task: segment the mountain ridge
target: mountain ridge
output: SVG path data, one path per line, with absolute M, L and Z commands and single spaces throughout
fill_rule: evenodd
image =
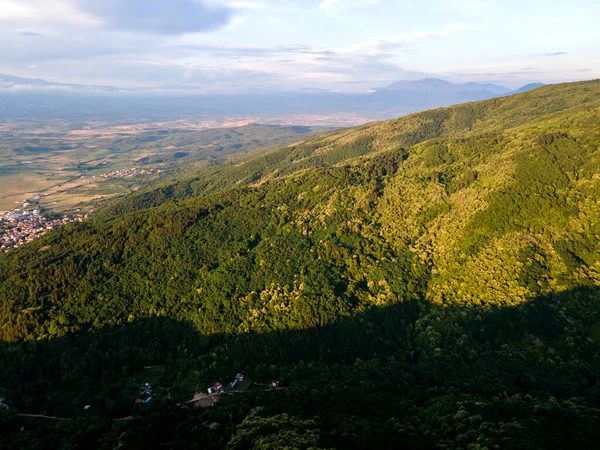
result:
M 488 126 L 492 131 L 496 131 L 493 121 L 489 121 L 490 109 L 485 105 L 493 105 L 501 115 L 502 119 L 513 126 L 519 121 L 513 118 L 515 109 L 519 104 L 519 99 L 504 96 L 488 102 L 472 102 L 454 106 L 442 107 L 396 119 L 368 124 L 354 129 L 335 131 L 314 138 L 305 144 L 310 148 L 319 148 L 322 155 L 328 149 L 335 149 L 333 143 L 337 141 L 346 142 L 348 136 L 358 135 L 368 129 L 377 130 L 382 134 L 389 134 L 386 139 L 381 139 L 379 152 L 392 149 L 394 145 L 411 146 L 420 143 L 422 139 L 453 137 L 460 133 L 467 133 L 474 136 L 488 132 Z M 234 168 L 225 166 L 212 168 L 203 173 L 204 185 L 214 189 L 218 186 L 229 186 L 220 180 L 233 176 L 237 183 L 242 183 L 246 179 L 268 179 L 279 174 L 276 164 L 286 161 L 290 148 L 284 148 L 258 158 L 238 162 Z M 528 110 L 520 106 L 519 113 L 530 116 L 526 120 L 539 120 L 560 112 L 565 108 L 582 108 L 581 102 L 567 100 L 561 103 L 557 101 L 556 108 L 542 108 L 537 106 Z M 549 103 L 561 95 L 552 86 L 547 86 L 544 91 L 528 93 L 532 102 L 545 101 Z M 187 192 L 192 188 L 180 186 L 200 181 L 192 177 L 191 181 L 181 180 L 174 185 L 168 188 Z M 594 85 L 598 82 L 581 82 L 561 85 L 565 89 L 579 90 L 579 86 Z M 425 128 L 432 122 L 446 123 L 445 127 L 431 130 Z M 300 149 L 293 161 L 297 162 L 300 155 L 308 159 Z M 400 131 L 393 129 L 400 124 Z M 454 111 L 459 112 L 453 119 Z M 234 175 L 237 170 L 240 174 Z M 312 151 L 307 153 L 310 157 Z
M 544 87 L 517 95 L 437 109 L 320 136 L 225 166 L 204 169 L 188 179 L 174 181 L 114 203 L 85 223 L 65 227 L 0 258 L 0 379 L 15 408 L 75 417 L 66 430 L 59 424 L 29 425 L 23 439 L 57 446 L 52 439 L 79 445 L 179 447 L 192 441 L 201 448 L 398 448 L 399 441 L 409 448 L 502 448 L 508 442 L 516 448 L 593 447 L 599 434 L 600 405 L 598 398 L 600 307 L 600 80 Z M 243 371 L 258 387 L 225 395 L 210 409 L 184 410 L 173 404 Z M 149 406 L 133 406 L 140 384 L 152 381 L 157 397 Z M 86 404 L 104 419 L 134 416 L 126 423 L 78 417 Z M 18 449 L 21 423 L 8 417 L 6 428 Z M 264 392 L 275 380 L 280 389 Z
M 490 185 L 477 194 L 476 205 L 484 201 L 480 196 L 506 186 L 510 179 L 511 163 L 500 154 L 487 153 L 483 156 L 456 159 L 452 152 L 462 152 L 465 145 L 479 145 L 492 148 L 499 145 L 515 145 L 512 138 L 507 141 L 506 132 L 510 136 L 535 132 L 538 123 L 560 123 L 560 117 L 574 115 L 593 116 L 589 108 L 600 101 L 599 81 L 560 86 L 552 86 L 515 97 L 506 97 L 488 101 L 438 109 L 390 121 L 367 125 L 359 128 L 331 133 L 251 159 L 241 161 L 229 166 L 219 166 L 202 171 L 200 176 L 185 180 L 136 195 L 116 203 L 107 210 L 112 221 L 118 215 L 134 218 L 137 213 L 143 217 L 159 213 L 160 208 L 170 209 L 169 202 L 180 201 L 198 203 L 206 195 L 207 205 L 218 201 L 221 196 L 243 197 L 247 195 L 253 198 L 261 192 L 273 188 L 289 188 L 304 177 L 309 181 L 311 171 L 324 177 L 329 169 L 339 171 L 345 178 L 352 177 L 354 172 L 363 170 L 357 164 L 369 163 L 369 158 L 385 161 L 389 158 L 395 168 L 406 158 L 413 163 L 400 165 L 412 181 L 427 176 L 437 182 L 427 182 L 421 187 L 443 204 L 449 201 L 447 189 L 459 189 L 464 178 L 466 185 L 485 183 Z M 508 172 L 495 174 L 490 165 L 496 159 L 503 162 Z M 569 137 L 560 137 L 560 126 L 547 139 L 571 141 Z M 454 168 L 447 172 L 438 172 L 435 167 L 447 165 Z M 364 186 L 348 190 L 348 194 L 357 188 L 365 197 Z M 496 123 L 499 117 L 505 125 L 500 130 Z M 105 227 L 99 218 L 90 223 Z M 406 194 L 416 194 L 416 183 Z M 381 228 L 390 226 L 390 233 L 396 226 L 380 224 Z M 520 115 L 516 105 L 527 110 Z M 536 104 L 536 109 L 528 109 L 528 104 Z M 420 204 L 418 197 L 411 198 L 416 204 Z M 464 252 L 465 248 L 457 247 L 455 251 Z M 406 212 L 408 223 L 412 213 Z M 12 260 L 11 256 L 2 256 L 6 260 Z

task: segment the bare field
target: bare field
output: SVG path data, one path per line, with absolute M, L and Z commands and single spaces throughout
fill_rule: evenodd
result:
M 9 211 L 18 206 L 23 202 L 19 201 L 18 200 L 22 197 L 19 195 L 17 196 L 12 196 L 8 197 L 0 198 L 0 213 L 4 213 Z
M 49 188 L 58 182 L 60 182 L 60 179 L 48 179 L 44 176 L 30 173 L 22 173 L 1 177 L 0 184 L 0 197 L 19 195 L 25 195 L 28 193 L 32 193 Z
M 103 200 L 115 197 L 115 194 L 94 195 L 90 195 L 84 192 L 83 192 L 78 195 L 71 193 L 62 193 L 49 196 L 44 198 L 43 204 L 45 209 L 51 212 L 60 213 L 65 211 L 82 210 L 88 210 L 91 203 L 101 200 Z

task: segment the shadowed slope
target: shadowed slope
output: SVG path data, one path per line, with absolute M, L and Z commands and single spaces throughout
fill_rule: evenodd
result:
M 172 448 L 180 444 L 192 448 L 226 448 L 253 448 L 257 441 L 277 435 L 281 426 L 300 439 L 309 420 L 319 448 L 428 448 L 442 444 L 448 448 L 462 448 L 470 444 L 541 448 L 588 447 L 598 436 L 596 422 L 600 417 L 598 345 L 597 337 L 600 318 L 598 289 L 581 288 L 557 295 L 539 297 L 515 308 L 502 308 L 489 312 L 459 307 L 441 308 L 422 301 L 416 301 L 375 309 L 351 319 L 339 319 L 326 326 L 294 331 L 258 334 L 199 336 L 190 324 L 162 319 L 142 320 L 116 327 L 76 333 L 57 339 L 7 346 L 2 353 L 2 381 L 12 409 L 0 415 L 0 428 L 6 448 L 24 448 L 35 443 L 51 449 L 63 445 L 96 446 L 98 442 L 111 449 L 119 442 L 131 449 L 160 444 Z M 259 389 L 222 398 L 216 407 L 206 411 L 183 411 L 158 400 L 133 412 L 138 418 L 128 422 L 112 422 L 102 418 L 129 416 L 136 393 L 129 380 L 146 366 L 165 366 L 157 385 L 177 393 L 191 369 L 207 386 L 240 370 L 260 384 L 278 378 L 286 389 L 266 394 Z M 51 423 L 12 416 L 15 411 L 40 412 L 75 418 L 72 422 Z M 92 403 L 94 412 L 83 414 L 81 407 Z M 244 428 L 259 428 L 246 437 Z M 18 431 L 24 424 L 27 431 L 21 436 Z

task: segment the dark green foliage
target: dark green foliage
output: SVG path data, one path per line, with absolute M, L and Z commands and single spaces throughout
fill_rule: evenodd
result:
M 465 245 L 473 251 L 483 245 L 490 239 L 513 230 L 524 229 L 534 231 L 541 231 L 545 225 L 552 224 L 559 227 L 565 227 L 569 218 L 579 211 L 569 203 L 569 188 L 572 180 L 576 178 L 588 149 L 583 145 L 565 137 L 549 139 L 546 135 L 544 139 L 553 143 L 547 147 L 535 146 L 516 159 L 517 167 L 514 181 L 507 189 L 492 196 L 489 207 L 474 217 L 466 233 Z
M 515 448 L 563 448 L 597 439 L 599 364 L 588 356 L 598 351 L 598 344 L 587 339 L 598 325 L 598 290 L 579 290 L 552 297 L 541 297 L 520 308 L 484 314 L 459 308 L 435 308 L 416 301 L 378 310 L 352 320 L 342 319 L 330 325 L 301 331 L 258 335 L 216 336 L 201 343 L 188 325 L 169 321 L 147 321 L 43 343 L 22 343 L 8 360 L 21 395 L 30 395 L 30 412 L 40 408 L 49 414 L 75 414 L 74 421 L 54 423 L 3 415 L 0 424 L 1 435 L 10 436 L 5 448 L 28 448 L 34 441 L 49 449 L 68 442 L 75 446 L 94 441 L 110 449 L 120 442 L 130 448 L 141 448 L 161 442 L 166 447 L 209 448 L 268 448 L 285 434 L 293 448 L 388 448 L 461 448 L 478 443 L 494 447 L 510 439 Z M 138 411 L 139 418 L 125 423 L 86 418 L 76 407 L 53 409 L 51 392 L 74 387 L 86 392 L 80 400 L 116 417 L 127 414 L 127 404 L 136 396 L 133 392 L 105 410 L 104 397 L 120 399 L 121 376 L 153 361 L 165 363 L 173 377 L 160 380 L 167 385 L 191 367 L 200 370 L 207 383 L 243 368 L 260 380 L 278 378 L 287 389 L 269 394 L 256 391 L 222 399 L 218 406 L 204 411 L 184 411 L 160 402 Z M 35 380 L 48 380 L 61 379 L 60 384 L 31 383 Z M 537 348 L 532 342 L 532 335 L 542 339 L 544 347 Z M 17 430 L 24 425 L 26 440 Z M 36 362 L 36 372 L 26 372 Z M 14 396 L 15 403 L 27 401 Z
M 423 160 L 426 167 L 433 167 L 453 162 L 453 160 L 449 152 L 447 147 L 442 144 L 436 143 L 435 142 L 428 146 L 427 146 L 423 154 Z
M 449 190 L 450 193 L 466 188 L 470 186 L 477 181 L 479 177 L 479 173 L 475 170 L 470 170 L 459 180 L 454 179 Z
M 547 255 L 545 255 L 543 250 L 534 245 L 523 248 L 520 252 L 520 258 L 523 265 L 520 271 L 519 282 L 531 292 L 537 294 L 547 289 L 548 280 L 550 276 L 548 264 L 546 262 Z
M 442 109 L 320 137 L 230 165 L 206 168 L 197 174 L 115 202 L 86 223 L 67 226 L 0 258 L 0 395 L 11 400 L 10 411 L 0 411 L 0 444 L 4 448 L 200 448 L 204 449 L 321 448 L 368 449 L 596 448 L 600 415 L 600 329 L 598 183 L 600 137 L 596 107 L 600 104 L 599 83 L 550 87 L 520 96 Z M 213 408 L 190 410 L 175 407 L 173 398 L 191 398 L 186 381 L 193 377 L 201 390 L 240 371 L 257 383 L 247 392 L 222 396 Z M 166 392 L 150 404 L 133 407 L 137 379 L 149 365 L 162 367 L 156 381 Z M 73 420 L 56 421 L 15 416 L 14 411 L 55 415 Z M 264 390 L 269 380 L 279 380 L 284 390 Z M 93 404 L 93 415 L 82 412 L 85 404 Z M 132 420 L 111 420 L 133 414 Z

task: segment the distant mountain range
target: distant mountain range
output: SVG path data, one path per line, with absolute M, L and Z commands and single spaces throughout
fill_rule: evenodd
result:
M 414 111 L 466 102 L 483 100 L 522 92 L 543 86 L 539 83 L 526 85 L 514 91 L 506 87 L 488 83 L 477 83 L 473 82 L 462 84 L 456 84 L 436 78 L 429 78 L 415 81 L 399 81 L 381 89 L 377 89 L 367 98 L 371 107 L 389 108 L 393 109 L 400 106 L 410 111 Z
M 442 93 L 457 92 L 487 92 L 500 95 L 511 91 L 507 87 L 486 83 L 477 83 L 473 82 L 462 84 L 455 84 L 441 79 L 433 78 L 427 78 L 422 80 L 412 81 L 398 81 L 382 89 L 378 89 L 378 91 L 395 92 L 404 92 L 408 91 L 417 92 L 438 92 Z
M 0 93 L 8 91 L 14 93 L 26 91 L 36 91 L 41 92 L 51 90 L 71 90 L 74 92 L 86 93 L 93 92 L 111 92 L 124 91 L 124 89 L 113 86 L 94 86 L 81 84 L 63 83 L 52 82 L 41 79 L 35 79 L 25 78 L 4 74 L 0 74 Z
M 55 83 L 40 79 L 30 79 L 0 74 L 0 118 L 48 117 L 63 118 L 101 118 L 158 119 L 162 120 L 188 117 L 200 114 L 215 117 L 245 114 L 259 117 L 264 116 L 311 114 L 317 115 L 354 114 L 369 120 L 390 118 L 427 109 L 472 101 L 478 101 L 522 92 L 544 86 L 538 83 L 526 85 L 514 91 L 506 87 L 488 83 L 475 83 L 455 84 L 442 79 L 430 78 L 414 81 L 400 81 L 364 94 L 345 94 L 329 92 L 264 92 L 237 94 L 201 94 L 192 87 L 180 86 L 166 86 L 156 89 Z

